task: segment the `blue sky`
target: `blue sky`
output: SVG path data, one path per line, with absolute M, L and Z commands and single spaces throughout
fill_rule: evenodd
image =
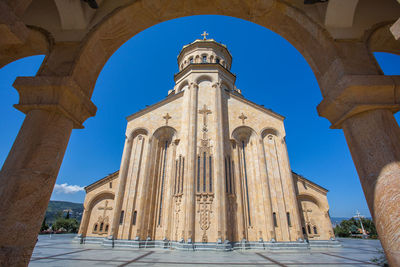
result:
M 81 188 L 119 169 L 123 146 L 127 116 L 164 98 L 174 85 L 173 74 L 178 71 L 177 58 L 182 46 L 199 38 L 204 29 L 210 33 L 208 37 L 227 45 L 233 57 L 232 72 L 237 75 L 236 86 L 241 89 L 245 97 L 274 111 L 285 116 L 288 149 L 291 166 L 293 170 L 329 190 L 328 196 L 331 216 L 353 217 L 356 208 L 365 216 L 370 215 L 342 130 L 331 130 L 329 121 L 318 116 L 316 107 L 322 99 L 318 85 L 313 73 L 302 55 L 289 43 L 280 36 L 261 26 L 235 18 L 219 16 L 193 16 L 165 22 L 154 26 L 140 33 L 128 41 L 112 56 L 103 69 L 97 81 L 92 100 L 98 108 L 97 115 L 85 121 L 85 129 L 73 131 L 57 180 L 57 187 L 51 199 L 78 202 L 83 202 L 85 195 Z M 0 162 L 2 166 L 24 119 L 24 115 L 11 106 L 18 103 L 18 93 L 11 85 L 17 76 L 34 76 L 44 58 L 42 55 L 19 60 L 0 69 L 0 111 L 3 118 L 0 122 Z M 399 74 L 400 56 L 383 53 L 374 53 L 385 74 Z

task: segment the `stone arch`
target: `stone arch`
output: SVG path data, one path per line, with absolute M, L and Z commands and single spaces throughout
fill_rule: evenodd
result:
M 273 31 L 289 41 L 303 56 L 309 64 L 322 88 L 326 87 L 323 83 L 329 83 L 339 77 L 332 76 L 328 79 L 324 79 L 324 75 L 329 71 L 333 64 L 343 71 L 336 71 L 338 76 L 346 72 L 343 61 L 347 58 L 342 56 L 329 33 L 320 25 L 312 20 L 301 11 L 290 5 L 280 1 L 272 1 L 254 2 L 240 1 L 233 3 L 214 0 L 205 5 L 201 2 L 193 0 L 188 1 L 178 0 L 172 5 L 159 6 L 150 4 L 143 0 L 137 1 L 115 10 L 109 14 L 108 18 L 91 30 L 80 49 L 75 55 L 74 63 L 64 75 L 73 77 L 78 84 L 86 91 L 87 95 L 91 95 L 98 75 L 110 56 L 125 42 L 139 32 L 161 22 L 185 16 L 210 14 L 230 16 L 239 18 L 253 22 Z M 371 69 L 370 64 L 364 64 L 369 67 L 355 69 L 358 73 L 377 74 L 375 66 Z M 188 9 L 175 8 L 183 5 L 192 7 Z M 140 19 L 142 23 L 137 23 L 136 19 Z
M 298 201 L 303 201 L 301 200 L 308 201 L 315 203 L 318 207 L 322 209 L 323 207 L 320 201 L 318 201 L 315 197 L 310 194 L 304 193 L 301 194 L 297 196 Z
M 48 55 L 52 50 L 54 43 L 54 41 L 50 33 L 43 29 L 36 26 L 27 26 L 29 30 L 28 40 L 22 45 L 12 47 L 12 53 L 0 53 L 0 68 L 1 68 L 10 63 L 26 57 L 38 55 Z
M 240 235 L 244 234 L 244 238 L 249 239 L 251 234 L 250 230 L 256 223 L 257 217 L 254 215 L 259 212 L 259 203 L 256 196 L 257 195 L 251 192 L 257 192 L 257 184 L 255 183 L 256 177 L 256 170 L 259 168 L 257 158 L 258 157 L 257 150 L 257 135 L 255 130 L 247 126 L 239 126 L 233 130 L 231 135 L 236 143 L 235 147 L 238 159 L 236 163 L 236 168 L 239 172 L 237 178 L 243 186 L 236 189 L 236 192 L 239 192 L 242 197 L 243 214 L 237 216 L 243 222 L 244 226 L 240 231 Z
M 273 135 L 277 137 L 280 137 L 280 133 L 277 129 L 269 127 L 267 127 L 263 129 L 260 133 L 261 137 L 264 138 L 269 135 Z
M 239 126 L 233 130 L 231 135 L 233 139 L 234 139 L 238 142 L 244 141 L 248 142 L 249 141 L 251 137 L 256 137 L 257 135 L 255 130 L 248 126 Z
M 181 82 L 180 83 L 178 87 L 177 93 L 181 92 L 185 86 L 189 86 L 189 82 L 186 80 L 185 80 Z
M 162 126 L 154 131 L 151 139 L 150 154 L 149 169 L 147 178 L 148 182 L 145 186 L 148 200 L 142 210 L 146 210 L 149 211 L 138 216 L 138 219 L 143 221 L 145 224 L 142 234 L 147 234 L 153 239 L 157 238 L 162 239 L 165 233 L 164 231 L 167 224 L 167 219 L 166 210 L 168 210 L 169 202 L 171 201 L 170 196 L 167 192 L 166 186 L 172 182 L 172 173 L 173 163 L 175 162 L 176 146 L 177 132 L 173 127 L 167 126 Z M 147 239 L 147 236 L 142 237 Z
M 327 240 L 331 237 L 330 234 L 331 233 L 330 220 L 326 218 L 327 211 L 325 211 L 325 208 L 318 199 L 311 195 L 303 193 L 297 196 L 300 214 L 302 227 L 306 230 L 306 237 L 313 240 Z
M 372 30 L 368 32 L 368 33 L 365 37 L 367 45 L 370 51 L 375 52 L 385 52 L 400 55 L 400 50 L 399 41 L 394 39 L 392 33 L 390 32 L 390 28 L 394 22 L 388 22 L 381 24 L 375 25 Z
M 177 135 L 177 132 L 173 127 L 169 126 L 163 126 L 158 128 L 154 131 L 154 132 L 152 136 L 157 139 L 161 141 L 170 140 L 168 141 L 173 141 L 173 139 L 175 139 Z
M 84 207 L 84 213 L 81 224 L 79 233 L 80 232 L 83 236 L 87 236 L 88 233 L 92 233 L 95 229 L 96 221 L 90 228 L 90 220 L 92 212 L 93 209 L 96 204 L 104 200 L 114 200 L 115 196 L 115 194 L 111 191 L 101 191 L 92 197 L 88 202 L 86 207 Z M 99 231 L 99 227 L 100 225 L 98 223 L 97 227 L 97 231 Z
M 195 84 L 196 82 L 199 86 L 200 84 L 201 83 L 206 81 L 212 83 L 214 82 L 213 78 L 209 75 L 202 75 L 198 77 L 197 77 L 195 81 Z
M 132 140 L 133 139 L 138 135 L 140 134 L 145 135 L 147 136 L 149 132 L 148 129 L 147 129 L 143 127 L 137 127 L 139 128 L 135 128 L 130 131 L 129 132 L 127 135 L 128 139 Z

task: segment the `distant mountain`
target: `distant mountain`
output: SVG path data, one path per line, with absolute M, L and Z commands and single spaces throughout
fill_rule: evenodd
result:
M 83 204 L 81 203 L 77 203 L 62 201 L 50 201 L 45 215 L 47 224 L 51 224 L 54 223 L 57 217 L 57 216 L 62 215 L 61 216 L 65 217 L 69 210 L 70 216 L 70 218 L 75 218 L 79 221 L 80 221 L 83 213 Z

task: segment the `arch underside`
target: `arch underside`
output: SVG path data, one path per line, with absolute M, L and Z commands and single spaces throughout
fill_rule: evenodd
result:
M 72 76 L 86 94 L 90 97 L 92 93 L 98 76 L 106 62 L 121 45 L 141 31 L 161 22 L 177 18 L 195 15 L 221 15 L 234 17 L 253 22 L 275 32 L 291 43 L 304 57 L 313 71 L 323 91 L 327 83 L 336 79 L 331 72 L 328 80 L 325 76 L 328 71 L 335 69 L 338 77 L 348 71 L 369 74 L 378 74 L 379 70 L 373 58 L 361 53 L 352 57 L 366 57 L 370 62 L 361 67 L 352 66 L 354 62 L 346 60 L 346 55 L 337 48 L 341 46 L 354 46 L 350 44 L 344 44 L 335 42 L 326 29 L 303 11 L 282 1 L 240 1 L 236 2 L 226 1 L 207 1 L 207 5 L 200 1 L 176 0 L 178 1 L 165 1 L 161 3 L 153 1 L 138 1 L 113 10 L 106 18 L 94 25 L 82 41 L 69 43 L 68 51 L 64 63 L 51 59 L 57 50 L 58 42 L 51 50 L 47 59 L 40 70 L 38 75 Z M 380 49 L 379 41 L 374 41 L 378 45 L 370 45 L 371 48 Z M 385 48 L 385 50 L 395 49 L 393 44 L 391 48 Z
M 88 202 L 87 207 L 85 207 L 85 211 L 88 221 L 83 223 L 81 227 L 80 232 L 87 236 L 104 237 L 108 235 L 112 221 L 113 215 L 112 211 L 114 204 L 114 198 L 115 196 L 113 192 L 102 191 L 91 198 Z

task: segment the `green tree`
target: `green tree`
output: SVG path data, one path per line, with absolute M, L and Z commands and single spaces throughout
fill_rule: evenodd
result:
M 348 220 L 344 220 L 338 225 L 334 228 L 335 235 L 339 237 L 350 237 L 351 234 L 356 234 L 358 233 L 358 229 L 361 228 L 360 220 L 358 219 L 352 218 Z M 370 238 L 374 238 L 374 239 L 378 238 L 375 226 L 372 220 L 370 219 L 365 218 L 361 218 L 365 231 L 370 235 Z
M 350 226 L 350 232 L 353 234 L 358 234 L 359 233 L 358 230 L 358 226 L 353 224 L 353 225 Z
M 77 232 L 79 228 L 79 224 L 77 220 L 74 218 L 68 218 L 70 219 L 62 218 L 58 218 L 53 225 L 53 230 L 57 230 L 64 229 L 68 232 L 71 233 L 75 233 Z
M 49 227 L 47 223 L 46 222 L 46 217 L 44 217 L 44 221 L 43 219 L 42 224 L 40 230 L 41 232 L 47 230 Z
M 69 209 L 66 215 L 65 219 L 70 219 L 70 214 Z

